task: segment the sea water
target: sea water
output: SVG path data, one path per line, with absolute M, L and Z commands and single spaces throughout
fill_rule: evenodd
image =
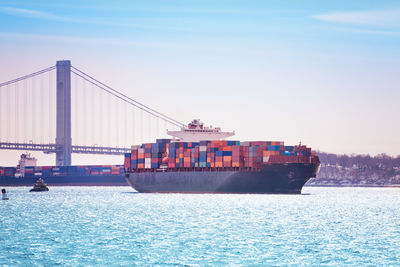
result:
M 29 193 L 28 187 L 8 188 L 9 200 L 0 202 L 0 266 L 111 266 L 154 265 L 165 266 L 250 265 L 254 266 L 321 265 L 400 265 L 400 188 L 303 188 L 303 195 L 197 194 L 146 194 L 136 193 L 129 187 L 51 187 L 49 192 Z

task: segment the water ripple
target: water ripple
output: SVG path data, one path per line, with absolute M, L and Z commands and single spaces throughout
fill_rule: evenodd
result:
M 29 188 L 8 188 L 10 200 L 0 202 L 0 265 L 13 266 L 51 266 L 55 265 L 70 266 L 160 265 L 165 266 L 241 265 L 307 266 L 334 265 L 397 265 L 400 259 L 400 189 L 380 188 L 303 188 L 304 195 L 268 195 L 156 194 L 131 194 L 126 187 L 52 187 L 48 193 L 28 193 Z

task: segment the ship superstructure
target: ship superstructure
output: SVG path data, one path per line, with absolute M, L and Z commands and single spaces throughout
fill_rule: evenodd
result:
M 167 134 L 176 138 L 176 141 L 189 142 L 199 142 L 203 140 L 224 140 L 227 138 L 235 135 L 235 132 L 222 132 L 220 127 L 204 126 L 203 122 L 200 121 L 200 119 L 195 119 L 186 126 L 182 127 L 180 131 L 167 131 Z
M 25 175 L 26 166 L 27 167 L 36 167 L 37 165 L 37 159 L 29 154 L 30 153 L 23 153 L 25 154 L 21 154 L 20 159 L 17 166 L 16 174 L 17 178 L 19 176 L 24 177 Z

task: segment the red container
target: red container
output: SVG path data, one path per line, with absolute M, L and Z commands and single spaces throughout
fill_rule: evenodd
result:
M 174 163 L 168 163 L 168 168 L 175 168 L 176 166 L 176 164 Z
M 232 162 L 230 161 L 225 161 L 224 160 L 223 167 L 232 167 Z
M 130 159 L 129 158 L 125 158 L 124 163 L 124 168 L 130 168 Z

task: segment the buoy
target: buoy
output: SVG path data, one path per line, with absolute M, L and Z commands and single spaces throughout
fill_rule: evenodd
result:
M 5 189 L 3 187 L 2 192 L 2 200 L 8 200 L 9 199 L 7 193 Z

